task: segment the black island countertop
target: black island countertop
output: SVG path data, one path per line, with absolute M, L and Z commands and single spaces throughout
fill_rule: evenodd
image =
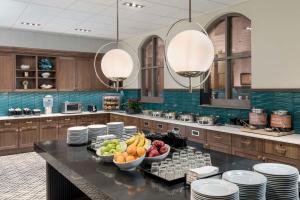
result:
M 129 200 L 166 200 L 170 199 L 175 200 L 190 200 L 190 192 L 188 188 L 184 187 L 184 184 L 168 185 L 146 174 L 139 170 L 132 172 L 127 172 L 121 171 L 112 163 L 103 163 L 98 161 L 94 154 L 88 151 L 86 146 L 76 147 L 69 146 L 63 141 L 47 141 L 34 144 L 35 151 L 47 161 L 47 191 L 48 199 L 71 199 L 70 194 L 72 191 L 83 194 L 88 199 L 100 199 Z M 247 170 L 252 170 L 252 166 L 260 161 L 252 160 L 218 152 L 204 150 L 200 144 L 193 143 L 189 143 L 190 146 L 194 146 L 198 149 L 211 154 L 212 164 L 219 167 L 221 172 L 234 169 Z M 73 188 L 62 186 L 62 182 L 70 182 Z M 69 197 L 60 195 L 64 193 L 68 193 Z

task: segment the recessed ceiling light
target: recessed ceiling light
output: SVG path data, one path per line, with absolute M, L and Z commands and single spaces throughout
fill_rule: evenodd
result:
M 37 23 L 25 22 L 21 22 L 22 25 L 34 26 L 39 27 L 37 26 L 41 26 L 41 24 Z
M 76 31 L 83 32 L 90 32 L 92 31 L 88 29 L 78 28 L 73 29 Z
M 128 2 L 124 2 L 126 3 L 123 3 L 123 5 L 135 8 L 142 8 L 146 6 L 138 4 Z

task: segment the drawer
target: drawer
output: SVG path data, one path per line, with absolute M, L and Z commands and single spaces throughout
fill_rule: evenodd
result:
M 211 131 L 207 131 L 207 142 L 210 143 L 216 143 L 228 145 L 232 146 L 231 145 L 231 134 L 224 133 L 220 132 Z
M 154 130 L 153 125 L 153 121 L 149 120 L 147 120 L 141 119 L 140 122 L 140 126 L 142 130 L 147 130 L 151 131 Z
M 179 130 L 181 135 L 184 136 L 186 136 L 186 127 L 182 125 L 172 124 L 168 124 L 168 130 L 170 130 L 170 131 L 174 129 Z
M 76 117 L 61 117 L 63 118 L 59 118 L 59 124 L 76 124 Z
M 206 142 L 206 130 L 197 128 L 190 127 L 186 127 L 186 135 L 185 135 L 188 139 L 188 140 L 196 142 L 199 142 L 205 144 Z
M 155 122 L 157 121 L 153 122 L 153 128 L 155 132 L 160 133 L 164 133 L 168 131 L 168 124 L 163 122 Z
M 291 165 L 299 169 L 300 169 L 300 161 L 295 159 L 280 157 L 272 155 L 268 155 L 270 154 L 266 155 L 263 155 L 263 156 L 262 160 L 267 163 L 280 163 L 284 164 Z
M 0 128 L 13 128 L 18 127 L 19 124 L 17 120 L 6 120 L 4 121 L 0 121 Z
M 125 124 L 127 126 L 136 126 L 138 129 L 140 122 L 139 118 L 131 117 L 126 117 Z
M 290 144 L 277 142 L 271 141 L 265 141 L 264 144 L 264 153 L 278 156 L 283 157 L 295 159 L 300 159 L 300 157 L 299 146 Z
M 232 155 L 234 155 L 250 159 L 255 160 L 262 160 L 262 152 L 249 151 L 239 148 L 232 146 Z
M 25 120 L 21 120 L 19 123 L 19 127 L 27 127 L 31 126 L 29 127 L 34 126 L 39 126 L 39 119 L 23 119 Z
M 41 118 L 40 121 L 41 126 L 42 125 L 46 125 L 57 124 L 59 120 L 59 118 Z
M 205 147 L 211 150 L 212 150 L 225 153 L 230 154 L 231 154 L 231 146 L 229 145 L 227 145 L 219 143 L 209 143 L 205 145 Z
M 263 141 L 259 139 L 248 137 L 236 135 L 232 135 L 232 146 L 241 150 L 242 151 L 249 151 L 258 152 L 262 152 L 262 149 Z

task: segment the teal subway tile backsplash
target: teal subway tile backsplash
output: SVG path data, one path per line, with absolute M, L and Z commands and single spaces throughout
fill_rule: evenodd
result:
M 54 103 L 53 112 L 60 112 L 60 104 L 66 101 L 79 101 L 83 103 L 85 111 L 88 104 L 95 104 L 98 109 L 102 109 L 102 95 L 106 93 L 111 93 L 111 91 L 93 91 L 91 92 L 51 92 L 43 93 L 37 92 L 27 93 L 0 93 L 0 116 L 7 115 L 8 108 L 13 107 L 20 107 L 39 108 L 43 109 L 42 99 L 45 95 L 49 94 L 54 96 Z M 224 123 L 228 121 L 228 119 L 233 117 L 248 118 L 249 110 L 239 109 L 231 109 L 208 107 L 204 107 L 200 106 L 200 91 L 193 91 L 193 94 L 183 90 L 164 90 L 163 96 L 164 98 L 164 103 L 160 104 L 148 103 L 143 103 L 142 106 L 144 109 L 165 110 L 171 111 L 192 113 L 206 115 L 215 115 L 219 116 L 219 122 Z M 281 109 L 286 109 L 293 115 L 293 126 L 296 132 L 300 134 L 300 92 L 256 91 L 251 92 L 251 103 L 253 107 L 262 108 L 266 110 L 269 113 L 274 110 Z M 122 103 L 126 103 L 129 98 L 140 98 L 140 91 L 132 89 L 133 90 L 125 90 L 119 92 L 122 98 Z

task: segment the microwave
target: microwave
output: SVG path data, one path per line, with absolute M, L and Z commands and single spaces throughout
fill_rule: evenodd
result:
M 81 113 L 82 111 L 82 104 L 78 102 L 67 102 L 69 101 L 62 103 L 61 106 L 61 113 L 70 114 L 77 113 Z

